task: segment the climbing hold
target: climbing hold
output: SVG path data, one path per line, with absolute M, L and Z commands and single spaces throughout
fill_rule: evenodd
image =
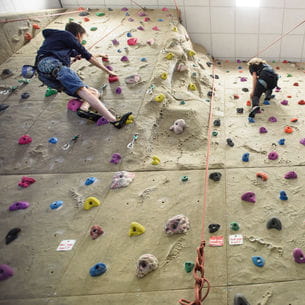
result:
M 242 88 L 243 93 L 244 92 L 248 92 L 250 90 L 247 88 Z
M 120 162 L 122 158 L 120 154 L 119 153 L 115 153 L 113 154 L 112 155 L 112 159 L 111 157 L 110 163 L 116 164 L 120 163 Z
M 23 145 L 28 144 L 32 142 L 32 138 L 28 135 L 24 134 L 26 135 L 21 136 L 18 141 L 19 144 Z
M 209 230 L 210 233 L 214 233 L 218 231 L 219 230 L 221 226 L 218 224 L 211 224 L 208 226 Z
M 152 156 L 152 159 L 151 164 L 154 165 L 159 165 L 161 161 L 160 160 L 157 156 Z
M 142 26 L 138 26 L 137 29 L 143 31 L 144 31 L 144 27 Z
M 50 88 L 48 87 L 45 93 L 45 97 L 47 97 L 57 94 L 57 90 L 55 89 Z
M 132 74 L 134 75 L 131 75 L 125 78 L 125 83 L 128 84 L 136 84 L 140 82 L 141 80 L 141 76 L 137 74 Z
M 270 117 L 269 117 L 268 121 L 273 123 L 277 122 L 277 118 L 273 116 L 272 116 Z
M 172 131 L 174 131 L 175 134 L 181 134 L 184 130 L 186 127 L 186 125 L 185 120 L 181 119 L 177 119 L 174 123 L 169 129 Z
M 10 211 L 14 211 L 22 209 L 25 209 L 29 207 L 31 205 L 27 202 L 23 201 L 16 201 L 18 202 L 14 202 L 9 208 Z
M 280 102 L 282 103 L 281 104 L 286 106 L 287 104 L 288 106 L 288 100 L 284 100 Z
M 247 81 L 247 77 L 240 77 L 240 81 L 242 82 L 246 82 Z M 242 91 L 247 92 L 249 91 L 248 90 L 247 88 L 246 88 L 243 88 Z M 244 91 L 244 89 L 246 89 L 247 91 Z
M 97 207 L 101 204 L 99 200 L 95 197 L 87 197 L 85 201 L 83 207 L 86 210 L 88 210 L 92 208 L 93 207 Z
M 285 191 L 280 191 L 280 198 L 279 196 L 280 200 L 286 201 L 287 199 L 288 201 L 288 197 Z
M 85 22 L 89 22 L 90 20 L 90 18 L 86 17 L 84 19 Z
M 93 225 L 90 230 L 90 235 L 93 240 L 97 239 L 100 236 L 104 233 L 103 228 L 98 225 Z
M 90 31 L 95 31 L 99 28 L 95 27 L 92 27 L 91 26 Z
M 26 92 L 25 92 L 21 94 L 21 98 L 24 99 L 26 99 L 30 97 L 30 94 Z
M 55 201 L 50 204 L 50 208 L 53 210 L 58 210 L 63 207 L 63 201 Z
M 0 281 L 5 280 L 11 277 L 14 273 L 13 269 L 9 266 L 5 264 L 0 264 Z
M 213 134 L 211 135 L 216 137 L 218 134 L 218 132 L 217 131 L 213 131 L 212 133 Z
M 300 105 L 305 105 L 305 101 L 303 100 L 301 100 L 297 103 Z
M 292 77 L 292 74 L 288 73 L 287 76 L 288 77 Z
M 166 53 L 168 54 L 164 57 L 169 60 L 173 59 L 175 55 L 172 53 Z
M 265 259 L 263 257 L 259 256 L 252 256 L 252 261 L 255 265 L 259 267 L 263 267 L 265 264 Z
M 238 295 L 237 293 L 234 297 L 234 305 L 250 305 L 250 304 L 247 300 L 243 295 L 238 293 Z
M 148 40 L 147 39 L 146 43 L 151 46 L 152 46 L 156 43 L 155 42 L 154 38 L 152 38 Z M 174 57 L 170 58 L 166 58 L 168 59 L 172 59 Z M 169 54 L 171 54 L 170 52 Z
M 145 17 L 144 20 L 144 22 L 147 22 L 151 20 L 149 17 Z
M 243 108 L 236 108 L 236 112 L 239 114 L 243 114 L 244 110 Z
M 185 216 L 181 214 L 182 215 L 177 215 L 169 219 L 165 225 L 164 229 L 166 234 L 171 235 L 175 234 L 179 234 L 186 233 L 190 228 L 190 226 L 189 219 Z
M 181 62 L 177 65 L 176 70 L 179 72 L 183 72 L 188 70 L 188 68 L 186 64 Z
M 284 132 L 287 133 L 293 133 L 293 131 L 294 131 L 292 127 L 288 126 L 287 125 L 284 129 Z
M 263 104 L 266 105 L 270 105 L 270 101 L 268 100 L 264 100 Z
M 196 52 L 193 50 L 188 50 L 187 52 L 188 56 L 192 57 L 192 56 L 196 55 Z
M 228 146 L 229 145 L 230 147 L 234 147 L 234 143 L 231 138 L 227 138 L 226 141 Z
M 177 32 L 178 32 L 178 29 L 175 25 L 172 29 L 172 31 Z
M 116 94 L 121 94 L 122 92 L 122 91 L 121 87 L 117 87 L 115 91 Z
M 98 263 L 96 264 L 90 268 L 89 273 L 92 277 L 99 276 L 103 274 L 107 271 L 107 266 L 103 263 Z
M 290 171 L 286 173 L 284 177 L 286 179 L 296 179 L 297 177 L 297 173 L 293 171 Z
M 124 7 L 120 10 L 125 12 L 128 11 L 128 8 L 126 7 Z
M 105 15 L 105 13 L 103 12 L 96 12 L 96 16 L 100 17 Z
M 254 203 L 256 202 L 256 196 L 254 192 L 247 192 L 245 193 L 241 196 L 241 198 L 242 200 L 247 202 Z
M 125 171 L 121 171 L 115 173 L 112 179 L 112 182 L 110 188 L 113 189 L 119 188 L 126 187 L 132 182 L 135 176 L 135 174 L 130 172 Z
M 9 69 L 3 69 L 1 74 L 1 78 L 4 79 L 9 77 L 13 75 L 13 72 Z M 28 68 L 31 70 L 31 76 L 33 76 L 33 72 L 32 68 Z M 27 65 L 27 67 L 33 67 L 28 65 Z M 24 67 L 23 65 L 22 70 L 23 70 L 23 66 Z M 22 72 L 23 75 L 23 71 Z M 26 72 L 25 74 L 27 74 Z
M 197 86 L 193 83 L 191 83 L 188 85 L 188 89 L 192 91 L 196 91 L 197 90 Z
M 262 172 L 258 172 L 257 174 L 256 172 L 256 177 L 262 179 L 263 181 L 267 181 L 268 179 L 268 175 L 266 173 Z
M 130 225 L 129 231 L 128 235 L 131 236 L 137 236 L 143 234 L 145 231 L 145 227 L 142 225 L 136 222 L 132 222 Z
M 194 266 L 195 266 L 193 262 L 185 262 L 184 267 L 186 272 L 189 273 L 193 270 Z
M 81 11 L 79 14 L 79 16 L 85 16 L 89 15 L 89 12 L 85 11 Z
M 52 138 L 49 138 L 48 142 L 52 144 L 56 144 L 58 141 L 59 140 L 55 137 L 50 137 Z
M 296 82 L 292 85 L 295 86 L 299 86 L 299 84 L 300 83 Z
M 138 39 L 136 38 L 131 38 L 127 40 L 127 44 L 130 46 L 136 45 L 138 41 Z
M 160 18 L 156 21 L 163 22 L 165 20 L 161 18 Z
M 182 182 L 187 182 L 189 180 L 188 176 L 182 176 L 181 179 Z
M 127 120 L 126 120 L 125 124 L 130 124 L 134 122 L 134 116 L 133 115 L 129 115 Z
M 96 125 L 98 126 L 105 125 L 109 123 L 109 121 L 103 117 L 101 117 L 97 120 Z
M 285 139 L 283 138 L 279 140 L 278 143 L 280 145 L 285 145 Z
M 247 106 L 251 106 L 251 101 L 248 100 L 246 103 Z
M 6 242 L 7 245 L 13 241 L 18 238 L 18 234 L 20 233 L 21 229 L 19 228 L 14 228 L 10 230 L 7 234 L 5 238 Z
M 233 96 L 234 99 L 239 99 L 239 95 L 235 94 Z
M 264 127 L 260 127 L 259 132 L 260 133 L 267 133 L 268 132 L 266 128 Z
M 38 24 L 34 24 L 32 25 L 33 29 L 36 29 L 34 30 L 40 29 L 40 26 Z
M 18 186 L 25 188 L 29 187 L 32 184 L 36 182 L 37 181 L 33 178 L 24 176 L 20 179 L 22 180 L 18 183 Z
M 230 222 L 230 229 L 234 231 L 238 231 L 240 229 L 240 225 L 236 222 L 232 222 L 231 224 Z
M 267 229 L 271 229 L 273 228 L 279 230 L 279 231 L 282 230 L 282 226 L 281 221 L 277 218 L 273 217 L 275 218 L 271 218 L 267 223 Z
M 220 119 L 215 119 L 217 120 L 214 120 L 213 124 L 215 127 L 219 127 L 221 124 L 221 123 Z
M 305 256 L 303 252 L 300 248 L 295 248 L 293 251 L 293 255 L 295 262 L 300 263 L 305 263 Z
M 298 121 L 298 119 L 297 118 L 293 118 L 289 121 L 294 123 Z
M 157 102 L 161 102 L 165 99 L 165 95 L 161 93 L 161 94 L 158 95 L 153 98 L 153 100 Z
M 152 30 L 156 31 L 160 31 L 159 27 L 158 26 L 154 26 L 153 28 L 152 26 Z
M 70 111 L 76 112 L 80 107 L 82 103 L 80 100 L 76 99 L 71 99 L 67 104 L 67 109 L 72 110 Z
M 277 160 L 279 156 L 277 152 L 273 151 L 274 152 L 270 152 L 268 155 L 268 159 L 271 160 Z
M 249 162 L 249 155 L 251 154 L 247 153 L 244 153 L 242 156 L 242 161 L 245 162 Z
M 222 174 L 219 172 L 214 172 L 209 175 L 209 179 L 214 180 L 212 181 L 217 182 L 221 180 L 221 178 Z
M 113 39 L 112 42 L 114 46 L 115 46 L 119 45 L 119 41 L 117 39 Z
M 109 83 L 111 83 L 115 82 L 119 80 L 118 76 L 114 75 L 109 75 L 108 78 Z
M 31 33 L 27 32 L 24 34 L 24 37 L 25 41 L 30 41 L 33 37 Z
M 165 72 L 163 72 L 162 74 L 161 72 L 160 78 L 164 80 L 166 80 L 168 76 L 169 75 Z
M 150 254 L 145 254 L 141 256 L 138 259 L 136 266 L 136 273 L 137 277 L 141 278 L 148 274 L 149 273 L 157 269 L 159 264 L 157 259 L 154 255 Z
M 88 177 L 85 182 L 85 185 L 89 185 L 93 184 L 96 180 L 96 178 L 94 177 Z
M 144 57 L 140 59 L 142 62 L 147 62 L 147 58 Z
M 305 138 L 301 139 L 300 142 L 299 140 L 300 144 L 305 145 Z
M 123 62 L 128 62 L 129 60 L 127 56 L 123 56 L 123 58 L 122 56 L 120 60 Z
M 248 117 L 248 122 L 251 123 L 255 123 L 255 119 L 251 117 Z

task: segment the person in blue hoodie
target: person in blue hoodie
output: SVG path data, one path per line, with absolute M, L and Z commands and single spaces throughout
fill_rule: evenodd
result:
M 82 99 L 83 103 L 77 113 L 81 117 L 96 121 L 102 116 L 117 128 L 123 127 L 131 112 L 126 113 L 118 120 L 105 106 L 99 99 L 100 93 L 96 89 L 86 86 L 79 77 L 77 73 L 70 68 L 72 57 L 74 60 L 85 59 L 98 68 L 110 75 L 117 75 L 112 71 L 108 70 L 98 59 L 86 50 L 81 43 L 86 32 L 84 28 L 79 23 L 70 22 L 65 26 L 65 30 L 46 29 L 42 32 L 45 39 L 38 51 L 35 61 L 35 65 L 38 74 L 38 78 L 46 85 L 61 92 L 62 91 L 70 96 Z M 99 114 L 89 111 L 89 107 L 94 108 Z

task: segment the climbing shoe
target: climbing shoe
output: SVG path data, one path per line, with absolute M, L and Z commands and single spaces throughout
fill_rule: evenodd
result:
M 260 107 L 258 106 L 253 106 L 251 110 L 250 109 L 249 117 L 251 118 L 255 118 L 255 115 L 260 111 Z
M 10 106 L 5 104 L 0 104 L 0 112 L 5 110 Z
M 87 111 L 80 109 L 77 110 L 77 115 L 82 118 L 83 118 L 96 122 L 101 118 L 101 115 L 100 115 L 96 113 L 91 111 Z
M 121 118 L 117 121 L 113 122 L 110 123 L 113 124 L 115 128 L 121 129 L 126 123 L 126 122 L 131 114 L 133 113 L 131 112 L 129 112 L 127 113 L 120 117 Z

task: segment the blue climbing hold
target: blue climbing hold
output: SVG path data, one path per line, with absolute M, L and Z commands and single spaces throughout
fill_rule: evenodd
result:
M 94 177 L 90 177 L 86 179 L 85 184 L 85 185 L 89 185 L 93 184 L 96 180 L 96 178 Z
M 107 271 L 107 266 L 103 263 L 98 263 L 94 265 L 94 266 L 90 268 L 89 272 L 92 277 L 99 276 L 103 274 Z
M 53 210 L 55 210 L 60 209 L 63 205 L 63 201 L 54 201 L 54 202 L 50 204 L 50 208 Z
M 165 20 L 160 18 L 158 20 L 159 22 L 163 22 Z
M 280 145 L 285 145 L 285 139 L 283 138 L 279 140 L 278 143 Z
M 284 201 L 288 200 L 288 197 L 285 191 L 280 191 L 280 197 L 279 198 Z
M 129 31 L 126 35 L 128 36 L 126 37 L 132 37 L 132 35 Z
M 118 49 L 117 52 L 120 53 L 122 52 L 121 49 Z
M 266 105 L 270 105 L 270 104 L 269 100 L 264 100 L 263 104 Z
M 126 11 L 125 16 L 129 16 L 131 15 L 127 12 Z
M 248 117 L 248 122 L 251 123 L 255 123 L 255 119 L 251 117 Z
M 55 137 L 50 137 L 52 138 L 49 138 L 48 142 L 52 144 L 56 144 L 58 141 L 59 140 Z
M 245 162 L 249 162 L 249 155 L 251 154 L 247 153 L 244 153 L 242 157 L 242 161 Z
M 263 267 L 265 263 L 265 259 L 263 257 L 259 256 L 252 256 L 252 261 L 255 265 L 259 267 Z
M 143 58 L 141 58 L 142 63 L 143 62 L 147 62 L 147 60 L 144 56 Z

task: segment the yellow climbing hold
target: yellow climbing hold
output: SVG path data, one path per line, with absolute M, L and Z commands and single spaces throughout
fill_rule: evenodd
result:
M 160 103 L 163 101 L 164 101 L 165 97 L 165 95 L 161 93 L 162 94 L 160 94 L 156 96 L 155 96 L 153 100 Z
M 172 31 L 177 32 L 178 32 L 178 28 L 176 26 L 172 28 Z
M 160 79 L 166 80 L 168 76 L 169 75 L 165 72 L 163 72 L 164 73 L 161 73 L 160 77 L 162 78 Z
M 88 210 L 92 208 L 92 207 L 96 207 L 100 205 L 101 204 L 99 200 L 95 197 L 89 197 L 85 200 L 84 205 L 85 206 L 83 206 L 85 210 Z
M 133 115 L 129 115 L 127 121 L 126 119 L 126 124 L 130 124 L 134 122 L 134 116 Z
M 140 224 L 136 222 L 132 222 L 130 225 L 130 227 L 128 235 L 131 236 L 137 236 L 142 234 L 146 231 L 144 227 Z
M 187 56 L 191 56 L 189 57 L 196 55 L 196 52 L 192 50 L 188 50 L 187 54 L 189 55 Z
M 166 58 L 166 59 L 170 60 L 174 58 L 174 54 L 173 53 L 169 53 L 165 56 Z
M 194 83 L 190 83 L 188 87 L 188 89 L 192 91 L 196 91 L 197 89 L 196 85 Z
M 151 164 L 153 165 L 157 165 L 160 164 L 161 161 L 160 160 L 157 156 L 152 156 L 152 160 Z

